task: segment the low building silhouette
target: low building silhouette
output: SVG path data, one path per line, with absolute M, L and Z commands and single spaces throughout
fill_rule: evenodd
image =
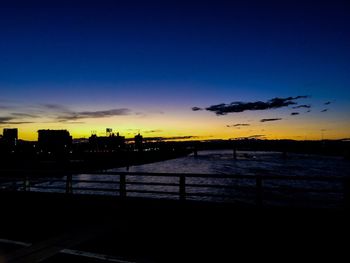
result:
M 100 137 L 95 134 L 90 137 L 89 140 L 91 150 L 98 151 L 116 151 L 121 150 L 125 148 L 125 138 L 124 136 L 120 136 L 119 133 L 116 134 L 112 133 L 108 136 L 100 136 Z
M 40 149 L 42 152 L 51 153 L 62 153 L 67 152 L 71 149 L 72 143 L 72 137 L 68 131 L 66 130 L 39 130 L 38 133 L 38 145 Z

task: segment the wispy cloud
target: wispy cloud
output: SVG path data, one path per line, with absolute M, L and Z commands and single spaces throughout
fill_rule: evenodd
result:
M 145 133 L 155 133 L 162 132 L 162 130 L 158 130 L 160 129 L 156 130 L 149 130 L 143 132 Z
M 57 104 L 41 104 L 40 106 L 47 109 L 57 111 L 63 112 L 70 111 L 65 105 Z
M 300 105 L 292 107 L 294 109 L 305 108 L 310 109 L 311 107 L 311 105 L 309 105 L 303 104 L 305 105 Z
M 26 121 L 17 121 L 16 118 L 12 117 L 0 117 L 0 125 L 14 125 L 27 124 L 32 123 L 34 122 Z
M 282 118 L 269 118 L 265 119 L 261 119 L 260 122 L 269 122 L 282 120 Z
M 255 139 L 264 138 L 267 136 L 262 134 L 261 134 L 258 134 L 254 135 L 242 137 L 232 138 L 236 140 L 249 139 Z
M 239 124 L 227 125 L 225 126 L 227 127 L 241 127 L 250 126 L 250 124 L 242 123 L 237 123 Z
M 161 141 L 178 140 L 182 140 L 191 139 L 200 138 L 197 136 L 175 136 L 173 137 L 146 137 L 143 139 L 151 141 L 153 140 L 154 141 Z
M 0 117 L 0 123 L 2 123 L 10 121 L 14 119 L 13 117 Z
M 0 105 L 0 109 L 3 110 L 7 110 L 13 108 L 12 106 L 4 105 Z
M 75 111 L 64 105 L 58 104 L 52 104 L 47 103 L 45 104 L 27 105 L 23 105 L 20 107 L 11 107 L 0 105 L 0 109 L 6 110 L 8 116 L 3 116 L 0 120 L 2 124 L 14 124 L 35 123 L 34 120 L 35 118 L 40 119 L 45 119 L 44 123 L 55 123 L 59 122 L 69 124 L 77 124 L 84 123 L 80 120 L 92 118 L 104 118 L 109 117 L 130 115 L 132 113 L 130 109 L 124 108 L 116 108 L 103 110 L 89 111 L 91 110 L 81 111 Z M 17 109 L 21 108 L 21 111 L 17 112 L 9 112 L 9 109 Z
M 265 110 L 271 109 L 275 109 L 297 104 L 295 100 L 307 98 L 310 96 L 295 96 L 297 97 L 278 98 L 274 98 L 265 102 L 261 101 L 249 102 L 243 102 L 239 101 L 237 102 L 233 102 L 229 104 L 221 104 L 213 105 L 204 109 L 208 111 L 214 112 L 218 115 L 225 115 L 229 113 L 238 113 L 246 111 Z M 196 109 L 199 107 L 193 107 Z
M 39 116 L 37 115 L 26 113 L 11 113 L 11 115 L 16 117 L 23 118 L 39 118 Z
M 324 105 L 328 105 L 332 103 L 329 101 L 327 102 L 325 102 Z
M 330 109 L 324 109 L 320 112 L 326 112 Z
M 91 118 L 101 118 L 117 116 L 121 116 L 130 115 L 131 111 L 129 109 L 123 108 L 119 108 L 121 109 L 114 109 L 98 111 L 88 111 L 74 112 L 72 111 L 66 112 L 56 118 L 60 122 L 64 122 L 73 120 L 77 120 Z
M 297 112 L 293 112 L 289 115 L 296 116 L 294 115 L 299 115 L 301 113 Z

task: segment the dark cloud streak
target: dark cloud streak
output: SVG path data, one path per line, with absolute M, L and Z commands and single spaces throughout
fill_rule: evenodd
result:
M 122 108 L 118 109 L 114 109 L 99 111 L 92 111 L 72 112 L 66 112 L 56 118 L 60 122 L 64 122 L 68 121 L 75 120 L 90 118 L 101 118 L 117 116 L 121 116 L 130 115 L 130 110 L 125 108 Z
M 23 113 L 11 113 L 12 116 L 18 117 L 23 118 L 21 117 L 26 118 L 39 118 L 39 116 L 33 114 Z
M 242 123 L 237 123 L 239 124 L 228 125 L 225 127 L 241 127 L 250 126 L 250 124 Z
M 192 107 L 192 111 L 201 111 L 204 109 L 197 107 Z
M 282 118 L 269 118 L 265 119 L 261 119 L 260 122 L 269 122 L 282 120 Z
M 294 109 L 305 108 L 310 109 L 311 107 L 311 105 L 298 105 L 300 106 L 291 107 Z
M 29 124 L 34 122 L 24 121 L 16 121 L 16 118 L 12 117 L 0 117 L 0 125 L 12 125 Z
M 289 105 L 293 105 L 298 104 L 294 101 L 296 100 L 310 97 L 308 96 L 295 96 L 297 97 L 278 98 L 274 98 L 265 102 L 261 101 L 249 102 L 233 102 L 229 104 L 223 104 L 225 103 L 209 106 L 211 107 L 204 108 L 208 111 L 211 111 L 216 113 L 216 115 L 225 115 L 229 113 L 238 113 L 246 111 L 264 110 L 281 108 L 284 107 L 288 107 Z

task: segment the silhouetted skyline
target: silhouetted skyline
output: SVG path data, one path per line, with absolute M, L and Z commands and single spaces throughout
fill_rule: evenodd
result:
M 310 139 L 337 139 L 350 137 L 350 124 L 348 118 L 350 93 L 348 71 L 350 65 L 349 40 L 350 23 L 348 2 L 344 0 L 331 1 L 198 1 L 53 1 L 14 1 L 0 4 L 1 41 L 0 46 L 0 129 L 18 127 L 20 138 L 35 140 L 38 129 L 69 129 L 74 138 L 89 137 L 92 131 L 102 134 L 108 126 L 130 138 L 140 133 L 156 137 L 183 137 L 205 139 L 226 139 L 252 136 L 258 134 L 270 139 L 280 139 L 287 138 L 299 140 Z

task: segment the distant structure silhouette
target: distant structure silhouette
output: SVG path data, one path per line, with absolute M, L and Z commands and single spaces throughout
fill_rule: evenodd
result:
M 3 131 L 3 135 L 2 139 L 4 143 L 11 147 L 15 147 L 17 145 L 18 137 L 18 129 L 16 128 L 5 128 Z
M 139 151 L 139 152 L 143 151 L 143 136 L 138 133 L 134 138 L 135 146 L 135 150 Z
M 116 151 L 121 150 L 125 148 L 125 137 L 119 135 L 119 131 L 116 135 L 114 133 L 110 132 L 109 136 L 102 136 L 100 137 L 95 134 L 91 135 L 89 139 L 90 149 L 94 151 Z
M 68 131 L 66 130 L 52 130 L 48 129 L 50 130 L 38 130 L 38 145 L 41 151 L 41 152 L 50 154 L 51 153 L 64 153 L 69 152 L 72 146 L 72 137 Z

